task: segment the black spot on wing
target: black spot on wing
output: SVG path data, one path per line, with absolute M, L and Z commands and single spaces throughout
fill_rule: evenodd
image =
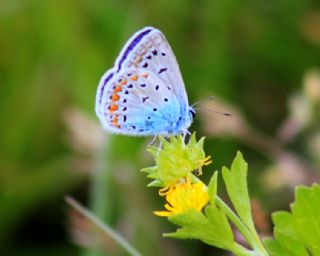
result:
M 158 74 L 162 74 L 161 73 L 166 71 L 168 69 L 166 68 L 161 68 L 158 72 Z
M 149 99 L 149 97 L 147 96 L 142 98 L 142 103 L 143 103 Z

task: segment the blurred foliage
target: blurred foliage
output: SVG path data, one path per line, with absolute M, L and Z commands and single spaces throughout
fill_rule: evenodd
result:
M 112 139 L 97 137 L 97 142 L 106 140 L 109 144 L 109 152 L 97 145 L 95 135 L 100 136 L 93 126 L 99 126 L 94 111 L 95 91 L 99 80 L 105 70 L 111 67 L 122 46 L 131 34 L 145 25 L 151 25 L 162 30 L 171 44 L 179 63 L 191 103 L 212 94 L 231 105 L 231 109 L 234 116 L 227 121 L 225 117 L 209 113 L 196 120 L 191 130 L 197 130 L 198 134 L 207 136 L 206 152 L 213 155 L 213 168 L 219 169 L 223 165 L 230 162 L 236 150 L 240 147 L 251 166 L 253 174 L 249 181 L 252 193 L 256 196 L 265 212 L 285 208 L 292 199 L 292 186 L 302 183 L 308 184 L 318 179 L 320 165 L 319 152 L 320 148 L 319 97 L 312 97 L 319 92 L 320 26 L 320 4 L 316 1 L 287 0 L 267 1 L 186 1 L 71 0 L 65 1 L 43 0 L 1 0 L 0 5 L 0 125 L 0 255 L 79 255 L 82 249 L 74 244 L 67 230 L 67 208 L 63 202 L 63 195 L 70 193 L 86 202 L 90 197 L 92 173 L 105 154 L 112 163 L 108 163 L 110 177 L 107 197 L 109 210 L 108 221 L 139 249 L 144 255 L 196 255 L 213 253 L 207 246 L 194 242 L 178 242 L 163 238 L 159 235 L 171 228 L 151 214 L 153 209 L 159 208 L 161 204 L 146 190 L 147 179 L 137 171 L 151 163 L 145 151 L 147 139 L 116 136 Z M 82 113 L 83 122 L 70 122 L 70 107 Z M 227 132 L 211 130 L 227 123 L 232 122 Z M 83 123 L 90 123 L 79 136 L 73 136 Z M 311 87 L 306 76 L 310 75 L 311 69 L 314 74 Z M 229 107 L 222 103 L 217 110 L 226 111 Z M 115 248 L 112 255 L 122 255 Z M 306 110 L 299 115 L 295 111 Z M 295 118 L 303 115 L 311 118 Z M 207 167 L 208 177 L 212 174 Z M 212 129 L 203 129 L 209 125 Z

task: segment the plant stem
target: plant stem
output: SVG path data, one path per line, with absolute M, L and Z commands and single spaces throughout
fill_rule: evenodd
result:
M 111 204 L 112 204 L 109 191 L 111 190 L 110 185 L 111 184 L 110 180 L 111 172 L 110 174 L 112 168 L 110 164 L 111 162 L 111 151 L 113 136 L 106 136 L 106 140 L 101 147 L 97 147 L 93 155 L 93 167 L 91 171 L 90 183 L 89 192 L 89 207 L 93 214 L 104 222 L 108 223 L 110 226 L 111 217 L 111 213 L 109 209 L 112 209 Z M 105 253 L 99 248 L 88 248 L 84 250 L 82 256 L 101 256 Z
M 251 231 L 251 232 L 253 236 L 253 238 L 257 247 L 258 247 L 260 252 L 263 252 L 263 255 L 268 255 L 268 253 L 264 247 L 255 229 Z
M 238 256 L 262 256 L 262 254 L 261 253 L 249 250 L 246 248 L 235 242 L 233 248 L 231 248 L 229 249 L 233 252 L 232 253 Z
M 110 166 L 111 160 L 110 149 L 112 146 L 112 136 L 107 136 L 106 141 L 103 147 L 98 149 L 94 154 L 94 160 L 93 158 L 94 166 L 92 172 L 91 179 L 89 199 L 90 208 L 95 215 L 104 221 L 109 222 L 110 220 L 110 215 L 111 215 L 109 211 L 111 202 L 109 197 L 108 199 L 108 194 L 110 182 L 110 171 L 112 167 Z
M 77 202 L 74 199 L 70 197 L 66 197 L 65 199 L 68 204 L 76 210 L 82 214 L 93 223 L 98 227 L 107 235 L 110 237 L 125 249 L 130 255 L 135 256 L 141 256 L 141 254 L 128 242 L 120 235 L 115 231 L 111 228 L 105 224 L 92 213 Z
M 225 204 L 223 200 L 218 196 L 216 196 L 216 203 L 219 208 L 223 211 L 224 211 L 226 215 L 229 219 L 237 228 L 244 237 L 250 246 L 257 252 L 261 255 L 263 255 L 267 256 L 268 254 L 262 245 L 258 235 L 254 234 L 249 230 L 235 213 L 231 210 L 227 204 Z

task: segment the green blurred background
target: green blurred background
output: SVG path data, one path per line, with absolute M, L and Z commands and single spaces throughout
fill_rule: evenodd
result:
M 199 1 L 93 0 L 0 0 L 0 7 L 0 255 L 126 255 L 121 249 L 80 215 L 70 209 L 64 201 L 64 196 L 71 195 L 91 209 L 102 219 L 120 232 L 144 255 L 224 255 L 222 252 L 195 241 L 179 241 L 162 238 L 161 234 L 175 229 L 165 220 L 153 215 L 151 211 L 162 209 L 164 201 L 157 196 L 157 190 L 145 187 L 149 180 L 139 170 L 154 163 L 146 150 L 149 139 L 107 135 L 101 130 L 94 112 L 95 93 L 100 77 L 112 66 L 117 55 L 128 38 L 137 30 L 147 25 L 157 27 L 165 34 L 177 57 L 191 103 L 214 94 L 217 100 L 205 102 L 206 108 L 233 113 L 231 118 L 207 112 L 200 112 L 190 130 L 206 138 L 206 153 L 212 155 L 213 165 L 205 169 L 204 180 L 208 179 L 213 171 L 230 164 L 237 150 L 241 150 L 249 163 L 249 182 L 256 224 L 262 237 L 271 235 L 272 227 L 269 216 L 273 210 L 286 209 L 292 200 L 294 186 L 319 181 L 320 170 L 320 72 L 320 2 L 311 0 L 241 1 L 203 0 Z

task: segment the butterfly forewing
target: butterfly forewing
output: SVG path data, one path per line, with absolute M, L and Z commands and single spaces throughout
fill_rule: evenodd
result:
M 164 35 L 160 31 L 156 29 L 152 29 L 149 33 L 144 36 L 139 43 L 139 45 L 132 50 L 128 56 L 130 56 L 123 61 L 122 66 L 129 67 L 142 68 L 151 71 L 159 77 L 163 82 L 177 97 L 180 101 L 181 107 L 186 108 L 188 107 L 188 101 L 181 74 L 176 59 L 170 46 Z M 147 27 L 145 31 L 149 31 Z

